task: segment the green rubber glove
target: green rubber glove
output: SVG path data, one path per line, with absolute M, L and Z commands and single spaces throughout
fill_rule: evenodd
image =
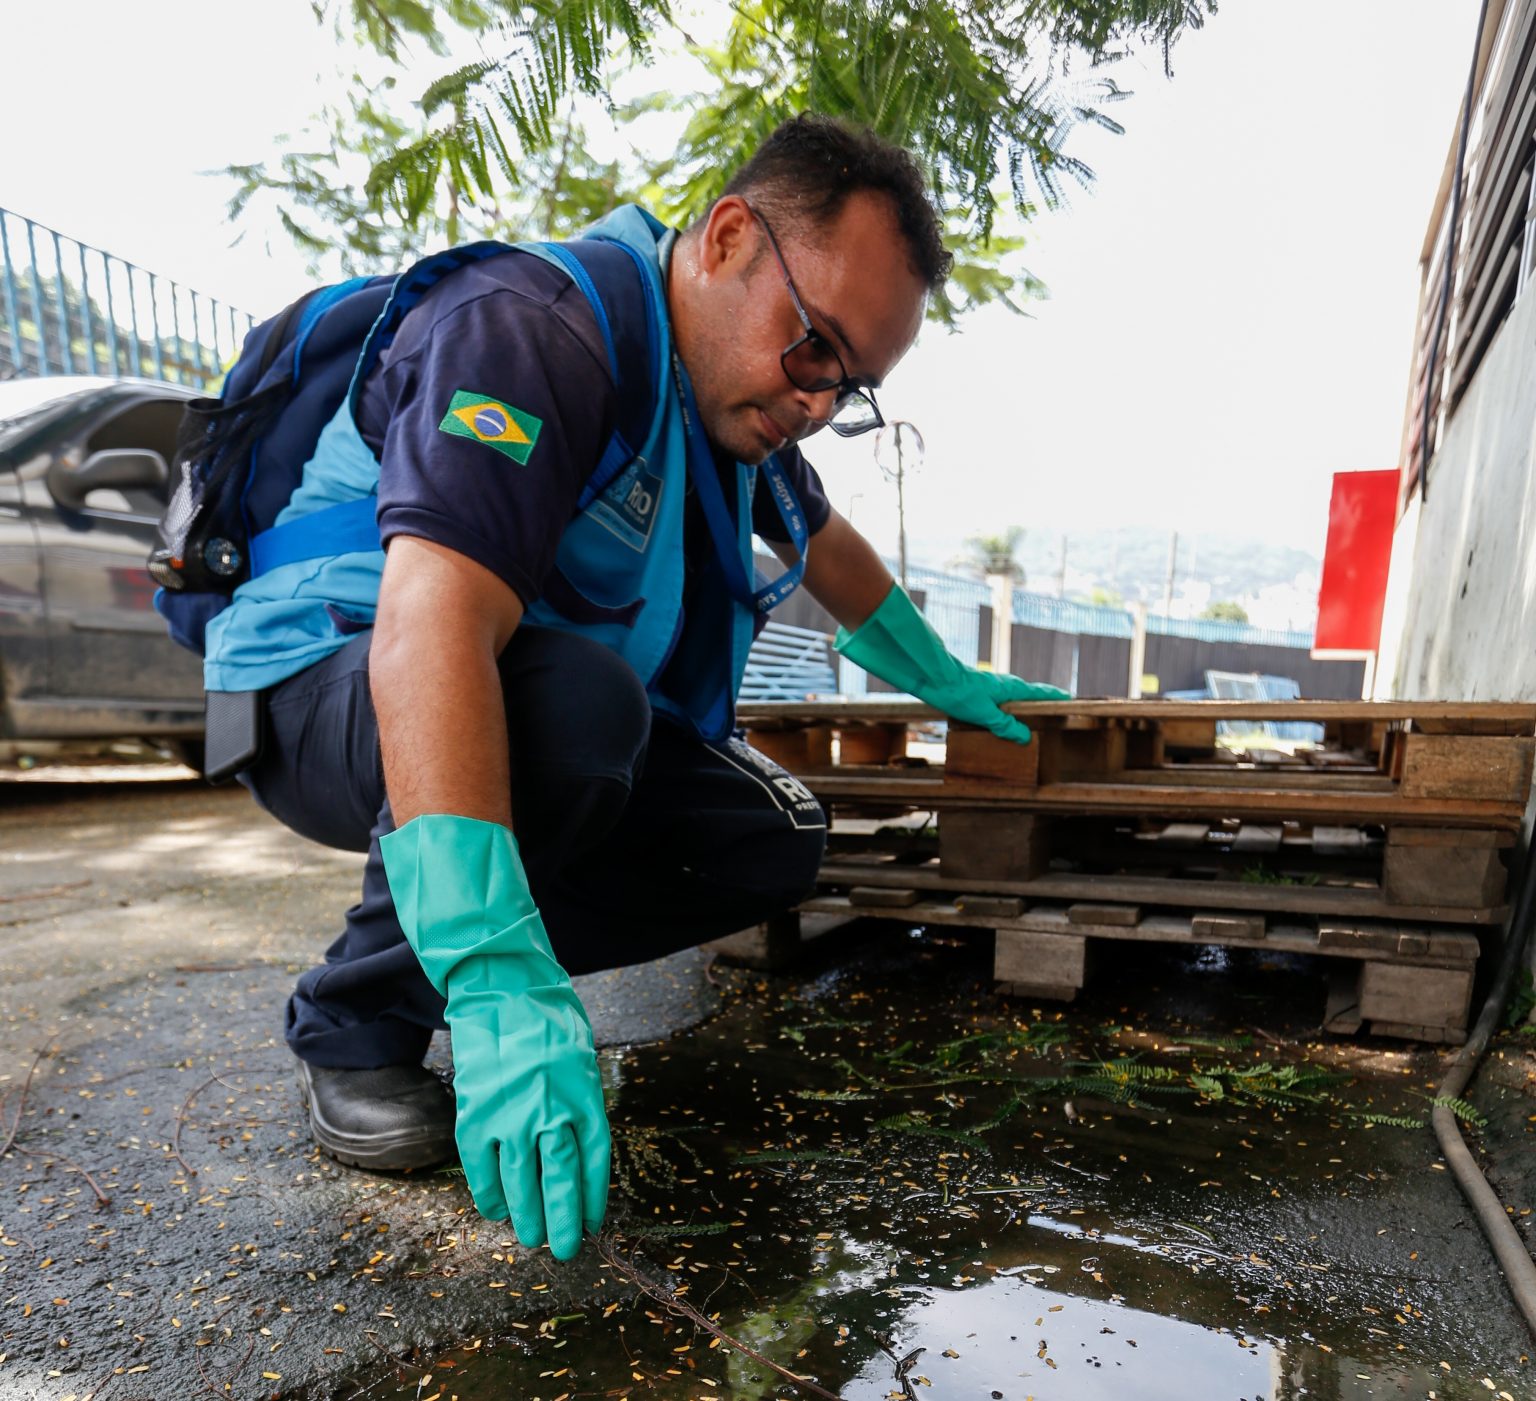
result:
M 447 999 L 446 1018 L 451 1029 L 457 1105 L 456 1142 L 476 1208 L 488 1219 L 509 1219 L 520 1242 L 529 1249 L 548 1243 L 556 1259 L 572 1259 L 580 1248 L 583 1227 L 597 1232 L 605 1215 L 610 1169 L 610 1137 L 590 1023 L 568 977 L 552 953 L 511 832 L 498 824 L 449 815 L 424 815 L 380 839 L 385 868 L 401 925 L 429 980 Z
M 985 728 L 993 734 L 1022 744 L 1030 742 L 1031 732 L 1023 722 L 998 708 L 1004 702 L 1070 699 L 1070 693 L 1058 687 L 970 668 L 950 654 L 940 637 L 898 583 L 869 618 L 854 633 L 840 627 L 834 642 L 836 650 L 875 676 L 945 712 L 950 717 Z

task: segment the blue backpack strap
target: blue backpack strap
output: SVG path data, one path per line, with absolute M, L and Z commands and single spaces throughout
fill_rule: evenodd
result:
M 661 339 L 657 308 L 665 296 L 640 252 L 612 238 L 583 238 L 564 244 L 547 243 L 530 246 L 529 250 L 565 269 L 591 304 L 603 339 L 619 400 L 616 427 L 578 499 L 576 511 L 584 511 L 633 460 L 649 434 L 656 410 L 655 372 Z M 632 263 L 636 276 L 631 276 L 619 251 Z
M 271 528 L 256 535 L 250 542 L 251 572 L 253 577 L 298 561 L 380 549 L 381 542 L 377 518 L 377 496 L 370 496 L 339 503 Z
M 355 404 L 361 384 L 380 354 L 392 343 L 404 318 L 444 277 L 463 267 L 514 251 L 514 246 L 493 241 L 482 241 L 449 249 L 423 259 L 399 275 L 392 286 L 388 299 L 370 330 L 358 358 L 349 390 L 349 402 Z
M 529 249 L 564 269 L 589 302 L 601 333 L 619 396 L 618 424 L 581 496 L 578 509 L 585 509 L 637 455 L 630 442 L 643 443 L 655 412 L 651 370 L 659 332 L 648 268 L 638 254 L 616 242 L 583 240 L 574 245 L 544 244 Z M 301 560 L 378 549 L 377 498 L 371 497 L 337 504 L 256 533 L 249 542 L 253 577 Z M 510 245 L 487 241 L 444 251 L 423 260 L 396 278 L 387 300 L 371 326 L 353 370 L 347 398 L 353 404 L 364 378 L 397 334 L 405 315 L 445 276 L 465 266 L 516 250 Z M 305 305 L 294 342 L 293 373 L 298 374 L 303 345 L 326 311 L 368 280 L 356 279 L 322 291 Z M 623 248 L 640 272 L 639 283 L 617 276 L 620 266 L 607 249 Z M 636 353 L 645 357 L 634 367 Z

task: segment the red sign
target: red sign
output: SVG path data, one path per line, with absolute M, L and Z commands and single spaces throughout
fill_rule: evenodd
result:
M 1320 589 L 1314 652 L 1374 653 L 1378 647 L 1396 514 L 1399 472 L 1394 470 L 1335 473 L 1330 506 L 1328 532 Z

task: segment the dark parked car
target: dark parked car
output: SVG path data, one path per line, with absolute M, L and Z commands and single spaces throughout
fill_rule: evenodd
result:
M 171 742 L 193 763 L 200 761 L 204 714 L 200 660 L 171 641 L 151 602 L 155 588 L 144 567 L 167 491 L 168 467 L 183 406 L 197 391 L 161 382 L 61 376 L 0 382 L 0 740 L 140 738 Z

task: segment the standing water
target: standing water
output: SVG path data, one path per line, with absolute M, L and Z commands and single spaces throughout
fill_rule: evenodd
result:
M 1097 985 L 1072 1009 L 1007 1001 L 991 991 L 987 941 L 909 932 L 842 955 L 838 968 L 792 979 L 733 972 L 720 1014 L 660 1044 L 606 1053 L 617 1184 L 603 1241 L 562 1266 L 509 1240 L 478 1268 L 460 1260 L 451 1289 L 502 1289 L 509 1324 L 350 1379 L 334 1396 L 574 1401 L 584 1397 L 982 1401 L 1354 1401 L 1358 1398 L 1525 1399 L 1536 1395 L 1524 1327 L 1425 1126 L 1441 1056 L 1400 1044 L 1318 1041 L 1323 982 L 1318 964 L 1121 946 Z M 507 1285 L 501 1263 L 545 1261 L 544 1283 Z

